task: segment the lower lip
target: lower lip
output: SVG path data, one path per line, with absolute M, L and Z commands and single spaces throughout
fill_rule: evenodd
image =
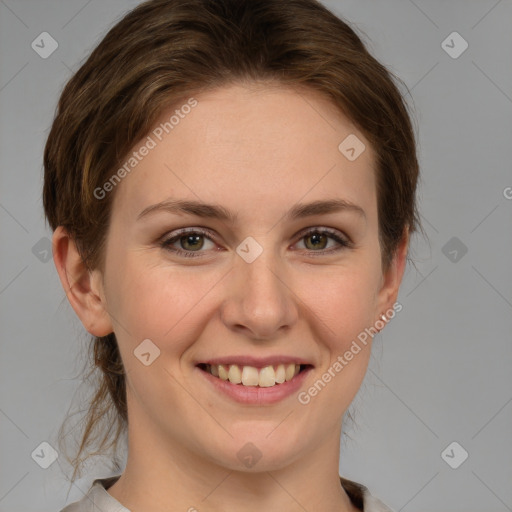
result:
M 302 371 L 289 381 L 269 387 L 245 386 L 241 384 L 234 384 L 214 376 L 196 366 L 196 369 L 206 380 L 218 390 L 237 402 L 245 404 L 264 405 L 276 403 L 298 392 L 308 374 L 313 367 L 308 367 Z

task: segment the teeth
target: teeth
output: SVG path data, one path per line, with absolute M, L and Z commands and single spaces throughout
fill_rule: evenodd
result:
M 241 373 L 241 371 L 238 365 L 230 365 L 228 373 L 228 378 L 230 382 L 234 384 L 238 384 L 242 382 Z
M 228 380 L 228 372 L 226 368 L 222 365 L 218 365 L 218 377 L 225 381 Z M 214 374 L 213 370 L 212 372 L 211 369 L 212 365 L 209 365 L 210 370 L 210 374 L 211 372 L 213 376 Z
M 287 365 L 285 368 L 285 380 L 288 381 L 292 379 L 295 374 L 295 366 L 293 365 Z
M 273 366 L 267 366 L 260 370 L 259 375 L 259 387 L 271 387 L 275 385 L 275 372 Z
M 284 364 L 280 364 L 280 366 L 279 364 L 275 373 L 275 382 L 279 384 L 285 382 L 286 378 L 286 372 Z
M 250 366 L 226 365 L 207 365 L 207 371 L 216 377 L 234 384 L 241 384 L 245 386 L 250 386 L 269 387 L 289 381 L 300 372 L 300 364 L 280 364 L 276 366 L 267 366 L 261 369 Z
M 245 386 L 257 386 L 259 381 L 258 369 L 248 366 L 244 366 L 242 372 L 242 384 Z

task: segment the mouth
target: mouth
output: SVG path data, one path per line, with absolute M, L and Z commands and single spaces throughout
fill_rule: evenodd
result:
M 304 373 L 313 368 L 312 364 L 287 363 L 283 363 L 258 367 L 246 365 L 230 364 L 218 364 L 200 363 L 196 365 L 199 369 L 220 380 L 244 387 L 263 388 L 277 387 L 293 380 L 300 374 Z

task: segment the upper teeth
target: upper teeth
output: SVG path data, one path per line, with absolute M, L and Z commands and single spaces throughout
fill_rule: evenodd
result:
M 274 366 L 269 366 L 259 369 L 251 366 L 227 365 L 207 365 L 207 370 L 214 376 L 226 381 L 227 380 L 234 384 L 241 384 L 245 386 L 249 386 L 270 387 L 290 380 L 300 372 L 300 365 L 292 363 L 287 365 L 283 364 L 278 364 L 274 370 Z

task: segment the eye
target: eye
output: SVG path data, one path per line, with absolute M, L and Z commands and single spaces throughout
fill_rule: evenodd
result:
M 192 230 L 180 230 L 176 235 L 161 242 L 161 247 L 174 253 L 179 256 L 190 257 L 197 257 L 200 255 L 193 254 L 199 252 L 205 252 L 200 250 L 204 247 L 204 241 L 200 239 L 207 238 L 212 244 L 211 235 L 208 231 L 196 228 L 195 228 Z M 172 247 L 177 243 L 181 244 L 181 248 Z
M 177 234 L 160 242 L 161 247 L 179 256 L 188 257 L 202 257 L 202 253 L 207 252 L 202 250 L 205 246 L 204 238 L 215 245 L 212 239 L 213 235 L 209 231 L 198 228 L 186 229 L 179 230 Z M 351 241 L 344 237 L 336 230 L 329 228 L 311 228 L 301 234 L 299 240 L 312 240 L 305 244 L 308 253 L 317 253 L 320 255 L 331 254 L 352 246 Z M 335 247 L 327 250 L 325 248 L 328 243 L 329 239 L 336 242 Z M 180 247 L 174 245 L 179 243 Z
M 311 228 L 301 234 L 300 240 L 305 240 L 306 249 L 312 249 L 308 252 L 318 253 L 319 255 L 326 254 L 330 254 L 352 246 L 351 241 L 343 237 L 338 231 L 330 228 Z M 328 243 L 329 239 L 334 240 L 336 243 L 334 248 L 325 250 L 325 248 Z

